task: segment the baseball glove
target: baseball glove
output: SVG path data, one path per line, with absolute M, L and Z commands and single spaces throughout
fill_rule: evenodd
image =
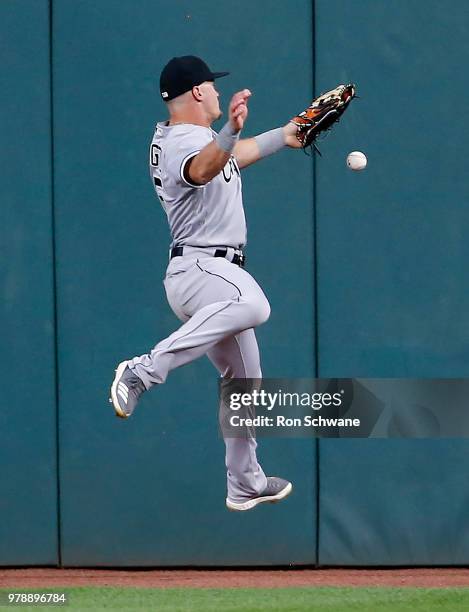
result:
M 297 126 L 296 136 L 303 149 L 313 145 L 320 154 L 314 142 L 318 136 L 331 128 L 333 124 L 339 120 L 351 101 L 355 96 L 355 85 L 351 83 L 347 85 L 340 85 L 334 89 L 324 93 L 314 99 L 308 108 L 289 121 Z

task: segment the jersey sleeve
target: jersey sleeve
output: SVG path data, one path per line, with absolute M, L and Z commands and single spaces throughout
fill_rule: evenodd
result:
M 196 155 L 208 144 L 213 140 L 212 132 L 208 129 L 201 126 L 191 126 L 191 130 L 184 133 L 175 138 L 168 153 L 168 170 L 174 180 L 180 185 L 192 188 L 203 188 L 205 185 L 195 185 L 188 181 L 184 175 L 184 173 L 187 163 Z

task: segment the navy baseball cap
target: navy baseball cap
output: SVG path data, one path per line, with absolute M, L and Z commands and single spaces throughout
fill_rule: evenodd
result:
M 225 76 L 230 72 L 212 72 L 203 60 L 195 56 L 173 57 L 163 69 L 160 76 L 160 92 L 164 101 L 168 101 L 190 90 L 194 87 L 206 81 L 212 81 L 217 78 Z

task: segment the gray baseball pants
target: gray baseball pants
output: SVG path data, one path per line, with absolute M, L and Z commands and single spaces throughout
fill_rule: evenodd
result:
M 179 329 L 157 344 L 151 352 L 131 360 L 129 366 L 142 380 L 147 390 L 154 385 L 163 383 L 170 371 L 206 354 L 218 370 L 221 376 L 227 378 L 262 378 L 258 346 L 253 328 L 265 322 L 270 314 L 270 306 L 261 288 L 249 273 L 224 258 L 209 256 L 202 250 L 172 259 L 168 266 L 164 284 L 169 304 L 176 315 L 183 323 Z M 266 477 L 257 460 L 255 438 L 225 438 L 228 498 L 233 501 L 241 502 L 260 493 L 266 486 Z

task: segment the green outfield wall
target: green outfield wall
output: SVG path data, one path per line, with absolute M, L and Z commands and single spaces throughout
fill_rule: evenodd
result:
M 466 469 L 469 464 L 469 444 L 464 440 L 260 440 L 259 457 L 266 471 L 293 480 L 295 489 L 287 503 L 238 514 L 225 511 L 224 446 L 217 429 L 217 374 L 206 358 L 173 372 L 164 386 L 144 396 L 135 416 L 127 422 L 115 419 L 106 398 L 115 366 L 121 359 L 145 352 L 179 325 L 166 302 L 162 283 L 169 244 L 167 223 L 148 176 L 147 151 L 155 122 L 167 117 L 156 86 L 161 68 L 172 55 L 200 54 L 214 70 L 229 70 L 232 75 L 218 82 L 224 109 L 232 93 L 246 86 L 253 91 L 246 137 L 282 124 L 315 94 L 346 81 L 356 81 L 360 97 L 321 147 L 324 156 L 309 158 L 299 151 L 284 151 L 243 172 L 243 192 L 248 225 L 248 269 L 264 288 L 272 307 L 271 319 L 257 331 L 265 377 L 465 377 L 469 358 L 469 292 L 466 278 L 469 181 L 465 169 L 465 140 L 469 124 L 463 110 L 457 125 L 441 95 L 454 102 L 461 94 L 461 80 L 453 75 L 469 56 L 466 2 L 453 0 L 451 12 L 433 0 L 309 0 L 237 2 L 235 16 L 231 2 L 163 0 L 8 0 L 0 4 L 1 83 L 2 166 L 1 209 L 3 384 L 0 437 L 0 565 L 128 566 L 333 565 L 440 565 L 469 563 Z M 350 150 L 364 150 L 370 161 L 365 173 L 351 173 L 344 164 Z
M 5 564 L 56 564 L 58 559 L 57 490 L 57 449 L 54 336 L 53 253 L 49 29 L 49 8 L 47 0 L 20 0 L 13 2 L 0 2 L 0 90 L 0 135 L 0 237 L 1 337 L 0 484 L 0 563 Z
M 146 352 L 180 325 L 167 304 L 162 284 L 169 246 L 167 222 L 148 176 L 148 147 L 156 121 L 167 118 L 157 87 L 159 73 L 169 57 L 197 52 L 213 65 L 224 66 L 233 73 L 219 85 L 225 107 L 231 92 L 248 85 L 255 93 L 251 130 L 265 130 L 283 119 L 278 106 L 269 104 L 272 96 L 292 110 L 312 93 L 311 80 L 303 78 L 304 65 L 311 74 L 311 6 L 306 0 L 295 4 L 308 16 L 297 30 L 302 40 L 292 57 L 285 50 L 275 69 L 288 77 L 267 88 L 267 73 L 259 80 L 257 64 L 251 60 L 257 53 L 268 59 L 276 50 L 291 8 L 280 6 L 272 28 L 264 28 L 265 11 L 253 10 L 251 2 L 243 1 L 237 10 L 248 12 L 256 37 L 240 23 L 229 25 L 231 36 L 225 35 L 232 8 L 213 1 L 195 3 L 115 0 L 62 0 L 53 4 L 55 174 L 56 184 L 59 363 L 61 462 L 61 535 L 63 562 L 68 565 L 133 565 L 314 563 L 316 559 L 315 486 L 315 455 L 312 441 L 264 443 L 259 454 L 269 473 L 280 470 L 288 479 L 297 475 L 297 494 L 288 506 L 236 517 L 226 511 L 224 445 L 217 432 L 217 373 L 206 358 L 171 374 L 166 385 L 145 396 L 137 416 L 126 423 L 114 418 L 106 397 L 114 368 L 121 359 Z M 248 252 L 250 267 L 270 298 L 274 314 L 259 336 L 265 371 L 309 374 L 314 370 L 312 249 L 311 234 L 313 178 L 309 161 L 301 159 L 306 169 L 298 181 L 291 181 L 298 156 L 288 151 L 246 173 L 244 189 L 250 240 Z M 273 533 L 284 533 L 285 537 L 273 538 Z
M 469 28 L 467 2 L 451 2 L 451 11 L 438 1 L 316 0 L 315 72 L 318 91 L 328 87 L 331 79 L 341 81 L 356 80 L 360 97 L 350 109 L 350 114 L 327 143 L 327 157 L 317 160 L 316 189 L 318 240 L 318 371 L 320 376 L 421 377 L 468 377 L 469 368 L 469 285 L 467 280 L 469 211 L 469 185 L 466 161 L 469 121 L 457 122 L 444 100 L 458 95 L 454 69 L 469 58 Z M 469 492 L 464 483 L 469 459 L 469 443 L 464 440 L 324 440 L 319 443 L 320 504 L 319 561 L 326 564 L 467 564 L 469 557 L 469 524 L 466 513 Z M 370 163 L 363 174 L 344 171 L 344 158 L 350 150 L 364 150 Z

